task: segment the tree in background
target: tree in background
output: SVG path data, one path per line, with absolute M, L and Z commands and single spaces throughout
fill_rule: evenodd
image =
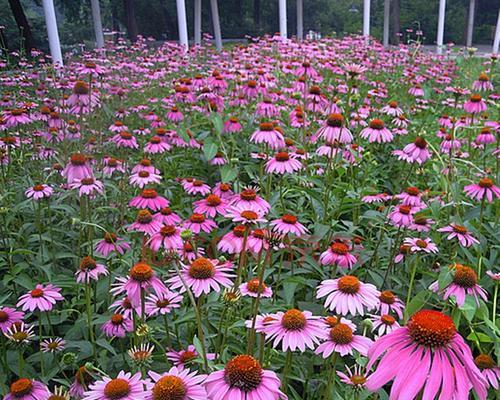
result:
M 35 46 L 34 40 L 30 25 L 27 18 L 20 0 L 9 0 L 9 5 L 16 23 L 19 30 L 20 35 L 23 40 L 23 45 L 25 52 L 28 56 L 31 54 L 31 51 Z M 3 37 L 1 37 L 3 41 L 7 40 Z
M 103 25 L 109 31 L 126 31 L 130 40 L 136 40 L 137 35 L 150 36 L 160 40 L 178 40 L 176 5 L 176 0 L 100 0 Z M 219 9 L 223 38 L 242 38 L 246 35 L 257 36 L 265 32 L 272 33 L 279 31 L 278 0 L 220 0 Z M 26 49 L 37 46 L 46 52 L 48 46 L 41 0 L 0 0 L 0 24 L 7 28 L 2 32 L 11 50 L 19 50 L 20 34 L 26 35 L 23 40 Z M 361 32 L 363 0 L 306 0 L 304 4 L 304 31 L 314 30 L 326 35 L 342 35 Z M 401 41 L 406 41 L 406 29 L 423 30 L 426 44 L 434 44 L 436 36 L 438 5 L 438 0 L 391 0 L 391 42 L 397 44 L 399 39 L 398 33 L 402 33 Z M 54 0 L 61 40 L 64 50 L 81 43 L 92 47 L 94 37 L 90 5 L 90 0 Z M 491 43 L 498 12 L 498 0 L 477 0 L 474 37 L 475 43 Z M 445 30 L 445 42 L 464 43 L 466 22 L 469 0 L 448 1 Z M 372 34 L 377 38 L 382 38 L 384 0 L 372 0 Z M 296 31 L 296 0 L 289 0 L 288 5 L 288 31 L 293 35 Z M 202 30 L 213 34 L 209 0 L 204 0 Z M 189 34 L 193 36 L 194 0 L 186 0 Z M 18 7 L 14 12 L 13 4 Z

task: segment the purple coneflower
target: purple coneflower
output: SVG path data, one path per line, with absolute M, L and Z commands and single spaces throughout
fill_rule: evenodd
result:
M 393 380 L 389 400 L 401 399 L 403 394 L 405 399 L 414 400 L 422 390 L 422 399 L 428 400 L 433 399 L 440 393 L 440 399 L 468 399 L 472 387 L 481 400 L 486 400 L 486 381 L 474 363 L 470 349 L 458 333 L 452 319 L 446 315 L 434 310 L 421 310 L 411 317 L 407 325 L 379 338 L 371 347 L 368 352 L 369 361 L 367 365 L 367 370 L 371 369 L 379 358 L 381 359 L 375 371 L 367 381 L 366 388 L 371 391 L 376 391 Z
M 128 372 L 120 371 L 115 379 L 104 376 L 103 379 L 90 384 L 89 390 L 84 393 L 83 400 L 145 400 L 147 397 L 147 393 L 144 388 L 144 385 L 149 381 L 141 379 L 141 371 L 133 375 Z
M 485 378 L 487 382 L 487 385 L 492 387 L 496 390 L 500 389 L 499 388 L 500 373 L 500 369 L 495 363 L 493 359 L 490 355 L 486 354 L 479 354 L 474 360 L 475 365 L 480 369 L 481 373 Z
M 199 200 L 194 202 L 194 213 L 204 214 L 208 217 L 212 218 L 219 214 L 225 216 L 228 205 L 227 201 L 221 198 L 215 194 L 209 194 L 205 199 Z
M 277 232 L 280 234 L 285 235 L 291 233 L 295 234 L 296 236 L 300 236 L 308 232 L 307 228 L 306 228 L 299 222 L 297 217 L 293 215 L 289 214 L 285 214 L 280 218 L 276 219 L 270 222 L 270 227 L 271 225 L 273 231 Z
M 145 400 L 207 400 L 207 393 L 203 383 L 207 376 L 205 375 L 198 375 L 196 371 L 192 371 L 174 366 L 168 372 L 161 374 L 152 371 L 148 372 L 153 382 L 146 383 L 147 389 L 149 393 Z
M 464 109 L 467 113 L 474 114 L 482 113 L 482 112 L 486 111 L 487 107 L 486 103 L 485 102 L 479 94 L 472 94 L 469 99 L 469 100 L 464 103 Z
M 320 256 L 320 260 L 323 265 L 335 265 L 341 268 L 346 269 L 352 269 L 357 260 L 357 259 L 352 253 L 351 255 L 349 247 L 346 243 L 339 241 L 332 243 L 327 250 L 323 252 Z
M 48 185 L 44 184 L 37 184 L 32 187 L 28 188 L 25 192 L 25 194 L 27 198 L 31 198 L 35 200 L 39 200 L 44 198 L 48 198 L 52 195 L 53 191 L 52 187 Z
M 389 129 L 385 128 L 383 121 L 378 119 L 374 119 L 370 121 L 369 126 L 365 128 L 360 132 L 360 136 L 365 139 L 368 139 L 371 144 L 375 142 L 380 143 L 391 142 L 394 137 L 392 133 Z
M 8 307 L 0 307 L 0 332 L 6 333 L 12 326 L 14 324 L 18 323 L 22 321 L 24 317 L 24 312 L 15 310 L 15 309 Z
M 496 198 L 500 197 L 500 188 L 495 185 L 493 180 L 486 177 L 479 180 L 478 184 L 473 184 L 465 186 L 464 190 L 467 196 L 473 199 L 480 201 L 484 199 L 491 203 Z
M 145 311 L 148 316 L 159 315 L 165 315 L 172 312 L 176 308 L 180 308 L 183 297 L 177 293 L 170 291 L 166 292 L 159 295 L 151 294 L 146 297 Z
M 58 353 L 64 350 L 64 349 L 66 345 L 66 341 L 59 337 L 55 337 L 57 338 L 43 340 L 40 345 L 42 351 L 46 353 Z
M 340 278 L 331 280 L 326 280 L 322 281 L 318 288 L 317 294 L 316 298 L 321 298 L 327 296 L 324 306 L 341 315 L 364 315 L 365 307 L 368 311 L 378 306 L 380 293 L 374 285 L 362 282 L 354 276 L 350 275 L 346 275 Z
M 61 289 L 49 284 L 45 286 L 41 284 L 37 284 L 35 288 L 26 294 L 22 295 L 16 305 L 17 307 L 21 307 L 23 311 L 28 311 L 32 312 L 37 309 L 42 312 L 51 311 L 56 302 L 64 300 L 63 296 L 59 293 Z
M 130 250 L 130 245 L 121 238 L 116 235 L 115 233 L 105 232 L 103 239 L 98 242 L 95 247 L 95 252 L 99 255 L 106 257 L 112 252 L 115 251 L 121 255 L 125 254 L 126 251 Z
M 108 271 L 106 267 L 102 264 L 98 264 L 92 257 L 84 256 L 80 262 L 79 268 L 75 273 L 77 283 L 88 283 L 92 280 L 97 281 L 100 275 L 108 275 Z
M 355 335 L 352 327 L 346 324 L 340 322 L 329 329 L 327 339 L 325 342 L 321 343 L 315 351 L 316 354 L 320 355 L 324 358 L 328 358 L 331 354 L 335 352 L 340 354 L 340 356 L 353 355 L 353 350 L 357 350 L 362 355 L 366 356 L 369 348 L 373 344 L 372 340 L 361 335 Z
M 266 163 L 265 170 L 268 173 L 274 173 L 278 174 L 293 173 L 301 169 L 302 165 L 298 159 L 291 157 L 289 153 L 285 151 L 281 151 L 277 153 Z
M 135 207 L 141 209 L 149 209 L 154 211 L 158 211 L 162 208 L 169 206 L 169 201 L 165 198 L 161 196 L 153 189 L 144 189 L 139 196 L 134 197 L 129 203 L 130 206 Z
M 247 296 L 257 298 L 257 297 L 264 298 L 268 298 L 272 297 L 272 289 L 264 284 L 264 282 L 260 283 L 259 278 L 254 278 L 245 283 L 241 284 L 239 287 L 240 292 L 242 296 Z
M 112 338 L 113 337 L 124 338 L 127 332 L 131 332 L 134 330 L 133 321 L 122 314 L 116 314 L 112 315 L 109 320 L 104 323 L 101 327 L 102 332 L 108 337 Z
M 419 238 L 405 238 L 403 243 L 408 246 L 410 246 L 410 253 L 417 253 L 421 252 L 429 254 L 434 253 L 438 253 L 438 247 L 432 242 L 431 238 L 427 238 L 423 239 Z
M 4 398 L 4 400 L 48 400 L 50 395 L 48 388 L 42 383 L 35 380 L 30 379 L 26 378 L 20 378 L 12 383 L 11 383 L 9 392 Z
M 209 375 L 204 383 L 208 396 L 208 400 L 247 400 L 251 399 L 280 400 L 286 400 L 287 396 L 281 392 L 280 388 L 281 382 L 275 373 L 269 370 L 264 370 L 256 359 L 248 355 L 240 355 L 235 357 L 228 362 L 223 370 L 214 372 Z
M 145 233 L 149 235 L 152 235 L 161 229 L 162 223 L 157 219 L 153 218 L 153 216 L 149 210 L 143 209 L 144 210 L 139 210 L 135 222 L 130 225 L 127 229 L 130 231 L 137 231 Z
M 401 320 L 403 317 L 403 312 L 405 307 L 403 302 L 391 291 L 385 290 L 380 293 L 379 298 L 379 302 L 376 309 L 381 315 L 386 315 L 392 312 L 396 313 Z
M 447 237 L 448 240 L 451 240 L 455 238 L 459 241 L 460 245 L 464 247 L 469 247 L 475 244 L 479 244 L 479 240 L 478 240 L 471 235 L 466 227 L 461 225 L 451 223 L 451 224 L 445 227 L 441 228 L 436 231 L 440 232 L 449 233 Z

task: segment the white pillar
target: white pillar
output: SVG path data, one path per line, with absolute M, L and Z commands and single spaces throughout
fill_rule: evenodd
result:
M 222 51 L 222 41 L 220 24 L 218 8 L 218 4 L 217 0 L 210 0 L 211 4 L 211 9 L 213 24 L 215 40 L 216 47 L 218 51 Z
M 101 13 L 100 11 L 99 0 L 91 0 L 91 5 L 93 21 L 94 29 L 95 33 L 96 45 L 99 49 L 104 47 L 104 39 L 101 18 Z
M 194 3 L 194 42 L 197 46 L 201 44 L 201 29 L 202 5 L 201 0 L 195 0 Z
M 364 0 L 363 19 L 363 36 L 369 36 L 370 34 L 370 0 Z
M 383 35 L 383 43 L 384 47 L 388 47 L 389 45 L 389 38 L 390 18 L 390 1 L 392 0 L 384 0 L 384 14 Z
M 437 54 L 442 54 L 443 49 L 444 29 L 445 18 L 446 0 L 440 0 L 439 7 L 438 21 L 437 38 Z
M 49 42 L 49 45 L 53 63 L 63 65 L 63 62 L 59 38 L 57 24 L 53 0 L 43 0 L 43 6 L 45 17 Z
M 499 9 L 499 14 L 498 16 L 496 28 L 494 41 L 493 48 L 493 54 L 498 54 L 500 41 L 500 11 Z
M 470 0 L 469 5 L 469 11 L 467 29 L 466 47 L 470 47 L 472 46 L 473 36 L 474 23 L 475 5 L 476 1 L 474 0 Z
M 287 38 L 287 9 L 286 0 L 279 0 L 279 16 L 280 36 L 283 38 Z
M 184 46 L 187 51 L 188 47 L 188 43 L 187 22 L 186 15 L 185 0 L 176 0 L 177 10 L 178 25 L 179 35 L 179 41 L 182 46 Z
M 299 40 L 303 40 L 303 0 L 296 0 L 297 12 L 297 39 Z

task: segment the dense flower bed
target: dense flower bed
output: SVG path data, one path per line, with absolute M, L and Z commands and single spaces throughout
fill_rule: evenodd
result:
M 145 42 L 111 45 L 104 51 L 75 56 L 63 69 L 54 70 L 42 55 L 12 70 L 3 62 L 0 131 L 1 194 L 0 287 L 0 386 L 6 400 L 140 400 L 409 399 L 444 399 L 493 398 L 498 385 L 497 265 L 498 167 L 498 95 L 494 93 L 496 58 L 438 58 L 411 45 L 388 50 L 359 36 L 300 43 L 269 37 L 217 53 L 208 45 L 185 52 L 173 43 L 154 49 Z

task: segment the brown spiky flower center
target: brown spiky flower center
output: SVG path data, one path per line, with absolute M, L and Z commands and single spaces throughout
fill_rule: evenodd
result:
M 110 380 L 104 388 L 104 394 L 107 399 L 114 400 L 118 400 L 123 398 L 127 396 L 130 392 L 131 388 L 127 380 L 119 378 Z
M 339 279 L 337 284 L 340 291 L 346 294 L 355 294 L 359 292 L 361 286 L 361 282 L 354 276 L 350 275 L 347 275 L 340 278 Z
M 184 400 L 187 392 L 187 389 L 182 378 L 174 375 L 166 375 L 161 378 L 157 381 L 153 387 L 152 392 L 152 400 Z
M 250 355 L 238 355 L 226 364 L 224 371 L 224 378 L 227 384 L 233 388 L 237 388 L 244 392 L 249 392 L 257 388 L 261 384 L 263 371 L 258 361 Z
M 340 323 L 330 329 L 329 336 L 332 341 L 337 344 L 344 345 L 351 343 L 353 339 L 353 333 L 351 328 L 346 324 Z
M 439 347 L 447 345 L 453 338 L 456 332 L 456 328 L 452 319 L 448 316 L 440 312 L 432 310 L 421 310 L 414 314 L 410 319 L 407 325 L 411 338 L 418 344 L 429 347 Z
M 215 274 L 215 267 L 209 259 L 203 257 L 199 257 L 192 262 L 189 268 L 188 273 L 191 278 L 196 279 L 207 279 L 212 278 Z
M 284 313 L 281 323 L 286 330 L 290 330 L 294 331 L 303 329 L 307 325 L 307 320 L 304 314 L 300 310 L 296 309 L 291 309 Z

